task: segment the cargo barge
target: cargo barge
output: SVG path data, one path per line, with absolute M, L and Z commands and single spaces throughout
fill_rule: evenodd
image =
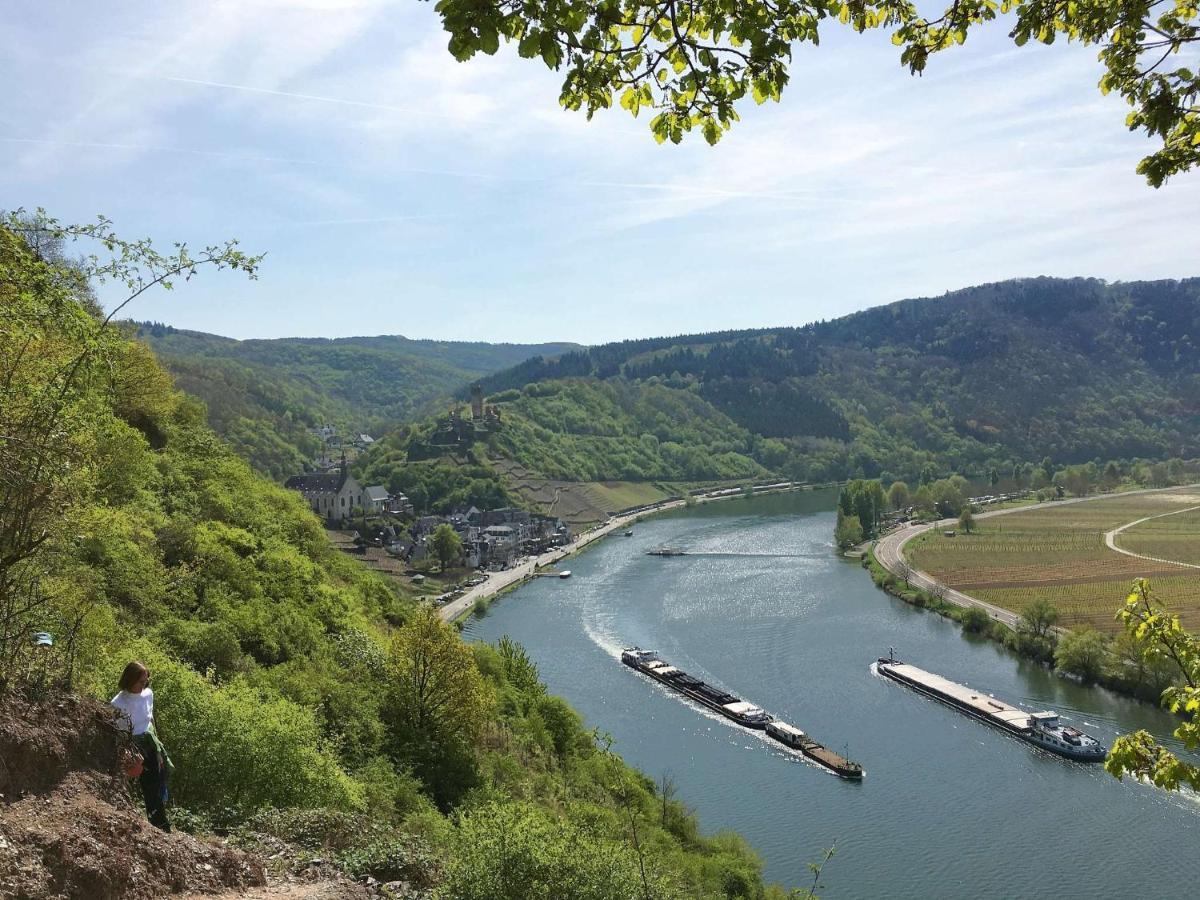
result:
M 844 778 L 855 780 L 863 778 L 864 770 L 860 764 L 849 760 L 826 747 L 806 734 L 802 730 L 784 722 L 776 720 L 766 726 L 766 733 L 790 748 L 797 750 L 806 757 Z
M 659 548 L 647 551 L 647 555 L 666 557 L 670 557 L 686 555 L 687 551 L 681 548 L 667 547 L 661 547 Z
M 1094 762 L 1104 761 L 1108 749 L 1095 738 L 1075 728 L 1061 724 L 1057 713 L 1049 711 L 1030 713 L 985 694 L 897 660 L 892 652 L 889 657 L 877 659 L 877 668 L 880 674 L 959 710 L 970 716 L 1002 729 L 1025 741 L 1057 754 L 1079 761 Z
M 659 659 L 654 651 L 631 648 L 623 651 L 621 657 L 622 662 L 696 702 L 719 713 L 744 727 L 761 730 L 773 721 L 773 717 L 760 708 L 718 688 L 714 687 Z

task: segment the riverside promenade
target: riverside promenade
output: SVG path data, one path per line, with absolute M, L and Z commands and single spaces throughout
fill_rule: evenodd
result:
M 591 543 L 619 530 L 623 530 L 643 518 L 686 506 L 687 500 L 675 499 L 645 507 L 632 513 L 611 518 L 606 522 L 580 534 L 569 544 L 527 560 L 512 568 L 489 574 L 486 581 L 468 591 L 461 597 L 439 608 L 439 616 L 445 621 L 454 621 L 470 611 L 477 599 L 486 599 L 535 577 L 538 569 L 550 566 L 580 551 Z M 811 485 L 783 482 L 755 488 L 755 495 L 813 489 Z M 743 492 L 725 489 L 695 496 L 697 504 L 740 498 Z

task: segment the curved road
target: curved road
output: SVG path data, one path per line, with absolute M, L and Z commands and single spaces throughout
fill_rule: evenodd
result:
M 907 542 L 924 532 L 936 528 L 957 528 L 957 519 L 943 519 L 932 523 L 905 526 L 882 537 L 875 543 L 875 557 L 887 570 L 898 577 L 903 577 L 903 548 Z M 964 607 L 974 606 L 986 610 L 990 616 L 1014 629 L 1019 621 L 1019 615 L 946 586 L 928 574 L 910 567 L 909 583 L 932 593 L 940 593 L 943 599 Z M 1053 501 L 979 513 L 974 518 L 980 519 L 1053 506 L 1057 507 L 1119 496 L 1164 492 L 1197 485 L 1152 489 L 1143 489 L 1116 494 L 1103 494 L 1067 500 Z M 1126 553 L 1115 546 L 1112 539 L 1123 530 L 1146 519 L 1123 526 L 1105 535 L 1108 545 L 1119 552 Z M 1187 511 L 1179 510 L 1168 514 Z

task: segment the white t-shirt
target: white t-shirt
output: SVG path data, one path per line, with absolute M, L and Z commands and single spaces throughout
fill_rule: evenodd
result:
M 132 734 L 136 736 L 144 733 L 148 730 L 153 716 L 153 690 L 147 686 L 139 693 L 135 694 L 123 690 L 113 697 L 110 704 L 121 712 L 121 720 L 126 720 L 131 724 Z

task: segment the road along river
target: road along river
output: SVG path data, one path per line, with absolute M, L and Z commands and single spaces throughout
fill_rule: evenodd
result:
M 893 646 L 904 660 L 1032 710 L 1050 708 L 1105 741 L 1139 727 L 1168 738 L 1174 720 L 1149 706 L 1063 680 L 991 643 L 966 636 L 955 623 L 903 604 L 876 589 L 857 563 L 839 559 L 832 549 L 835 494 L 824 492 L 738 500 L 670 513 L 637 525 L 631 538 L 615 533 L 570 562 L 572 579 L 537 579 L 499 600 L 484 618 L 468 620 L 465 637 L 492 640 L 506 633 L 526 646 L 552 691 L 567 698 L 592 724 L 611 734 L 621 755 L 655 779 L 668 772 L 706 830 L 737 829 L 762 853 L 769 879 L 794 885 L 808 882 L 806 865 L 836 840 L 838 852 L 823 874 L 824 898 L 995 898 L 1194 897 L 1200 884 L 1200 800 L 1110 778 L 1100 766 L 1075 763 L 1048 754 L 871 673 L 870 662 Z M 665 659 L 772 711 L 866 766 L 862 784 L 843 781 L 762 737 L 698 708 L 618 662 L 620 648 L 633 644 L 656 649 Z M 690 555 L 672 558 L 649 557 L 645 551 L 664 545 L 685 547 Z

